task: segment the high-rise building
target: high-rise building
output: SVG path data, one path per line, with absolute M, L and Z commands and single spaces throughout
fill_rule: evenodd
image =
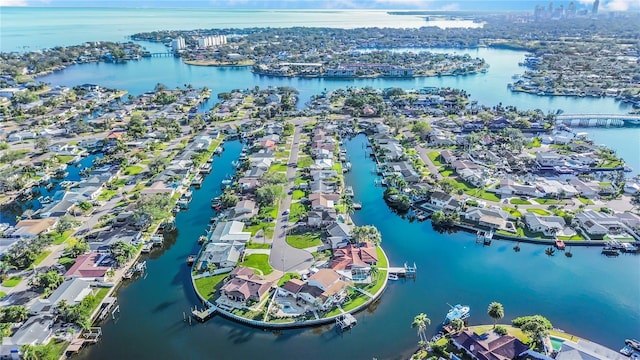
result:
M 592 11 L 592 15 L 596 15 L 598 14 L 599 0 L 595 0 L 593 4 Z
M 174 53 L 184 49 L 186 48 L 186 44 L 184 38 L 180 37 L 173 39 L 171 43 L 172 50 Z
M 575 17 L 576 15 L 576 11 L 577 11 L 575 3 L 572 1 L 571 1 L 568 6 L 566 12 L 566 17 L 571 18 Z

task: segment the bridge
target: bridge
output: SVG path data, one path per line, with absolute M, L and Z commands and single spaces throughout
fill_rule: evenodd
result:
M 153 53 L 147 53 L 143 56 L 148 57 L 173 57 L 174 55 L 173 53 L 169 52 L 157 52 Z
M 566 125 L 572 127 L 612 127 L 635 126 L 640 126 L 640 115 L 609 114 L 562 114 L 556 116 L 556 123 Z

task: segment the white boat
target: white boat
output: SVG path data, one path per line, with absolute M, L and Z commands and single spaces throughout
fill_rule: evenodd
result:
M 448 312 L 445 319 L 444 323 L 447 324 L 451 322 L 451 321 L 455 319 L 459 319 L 463 320 L 467 318 L 470 314 L 470 307 L 466 305 L 462 305 L 458 304 L 454 306 L 448 305 L 452 307 L 451 308 Z
M 391 280 L 397 280 L 399 279 L 397 274 L 393 273 L 389 273 L 391 274 L 388 274 L 388 279 Z

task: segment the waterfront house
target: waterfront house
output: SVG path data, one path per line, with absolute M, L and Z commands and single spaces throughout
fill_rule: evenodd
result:
M 588 209 L 575 215 L 575 219 L 580 226 L 590 235 L 600 237 L 610 233 L 615 234 L 623 232 L 625 225 L 621 223 L 617 217 L 604 213 L 595 211 Z
M 333 209 L 335 205 L 340 199 L 340 194 L 330 194 L 314 193 L 309 195 L 309 200 L 311 203 L 311 209 L 318 210 Z
M 336 271 L 355 282 L 366 281 L 369 277 L 371 266 L 377 265 L 378 259 L 376 248 L 374 244 L 370 242 L 364 242 L 356 244 L 351 244 L 334 250 L 330 268 Z
M 563 156 L 555 152 L 549 151 L 548 152 L 542 151 L 537 151 L 535 157 L 536 155 L 536 160 L 539 166 L 544 167 L 549 167 L 560 166 L 564 165 L 564 160 Z
M 439 210 L 448 211 L 456 211 L 460 207 L 460 203 L 452 196 L 440 191 L 436 191 L 431 194 L 429 201 L 431 205 Z
M 350 242 L 351 238 L 351 233 L 353 229 L 353 225 L 348 225 L 342 222 L 334 222 L 328 226 L 326 230 L 330 238 L 336 238 L 342 239 L 345 241 Z
M 75 262 L 69 270 L 64 274 L 65 278 L 80 278 L 88 280 L 104 280 L 106 274 L 111 268 L 111 266 L 102 264 L 109 263 L 109 255 L 96 253 L 83 254 L 78 256 Z
M 502 179 L 497 189 L 495 190 L 496 194 L 503 195 L 530 196 L 528 197 L 542 197 L 543 193 L 534 186 L 530 185 L 526 185 L 517 183 L 510 179 Z
M 318 193 L 323 194 L 331 194 L 336 192 L 336 189 L 334 183 L 336 182 L 329 182 L 321 180 L 314 180 L 310 182 L 309 187 L 310 192 L 314 194 Z
M 516 338 L 510 335 L 505 335 L 501 336 L 491 332 L 479 335 L 469 329 L 465 329 L 457 335 L 452 337 L 452 342 L 455 347 L 463 351 L 475 360 L 504 360 L 520 358 L 529 350 L 528 346 Z
M 237 221 L 227 221 L 218 223 L 213 231 L 210 236 L 210 240 L 213 242 L 224 243 L 232 243 L 238 241 L 244 243 L 248 242 L 250 240 L 251 234 L 250 232 L 243 232 L 244 223 Z
M 596 359 L 619 360 L 628 360 L 628 357 L 594 342 L 581 340 L 577 343 L 569 340 L 564 340 L 561 347 L 555 357 L 556 360 L 589 360 Z
M 305 282 L 299 279 L 293 278 L 286 282 L 278 288 L 278 295 L 284 297 L 290 297 L 297 298 L 298 292 L 305 286 Z
M 36 300 L 29 309 L 31 314 L 48 313 L 54 313 L 56 305 L 57 305 L 64 300 L 68 305 L 72 306 L 79 303 L 88 295 L 93 293 L 91 282 L 80 278 L 68 278 L 55 290 L 51 294 L 48 298 L 44 299 L 38 298 Z
M 335 209 L 325 209 L 321 210 L 313 210 L 308 212 L 307 217 L 307 225 L 315 227 L 319 227 L 328 225 L 334 223 L 337 219 L 337 213 Z
M 269 291 L 273 285 L 273 283 L 262 278 L 261 276 L 254 274 L 253 270 L 241 266 L 235 268 L 229 275 L 229 280 L 221 287 L 221 294 L 230 300 L 243 303 L 249 300 L 258 302 L 263 299 L 265 295 L 269 293 Z
M 235 241 L 222 243 L 217 242 L 213 243 L 208 243 L 199 258 L 197 268 L 203 270 L 207 269 L 210 264 L 214 265 L 218 268 L 233 268 L 238 262 L 245 248 L 244 242 Z
M 12 233 L 12 237 L 19 238 L 34 238 L 40 234 L 49 232 L 54 229 L 57 223 L 58 219 L 56 218 L 47 218 L 45 219 L 30 219 L 20 220 L 14 227 L 14 232 Z
M 255 202 L 252 200 L 240 200 L 232 210 L 229 216 L 230 219 L 237 221 L 242 221 L 250 219 L 258 213 Z
M 331 269 L 321 269 L 309 277 L 307 284 L 300 289 L 298 293 L 298 298 L 310 304 L 315 304 L 321 309 L 325 310 L 330 309 L 333 305 L 341 302 L 344 298 L 347 287 L 347 283 L 341 279 L 341 276 L 335 271 Z
M 546 236 L 554 236 L 558 235 L 565 236 L 570 236 L 575 235 L 575 231 L 574 231 L 566 225 L 564 218 L 557 216 L 543 216 L 530 212 L 524 213 L 524 220 L 527 227 L 534 232 L 542 232 Z
M 152 185 L 145 188 L 141 190 L 140 194 L 144 196 L 144 195 L 167 194 L 171 197 L 175 191 L 175 187 L 169 185 L 163 181 L 155 181 Z
M 101 231 L 95 236 L 87 238 L 91 250 L 103 254 L 110 254 L 110 249 L 111 245 L 119 241 L 121 241 L 127 244 L 136 245 L 140 242 L 142 235 L 142 231 L 138 230 L 132 230 L 113 229 L 106 231 Z
M 3 337 L 0 347 L 0 359 L 19 359 L 18 354 L 23 345 L 40 345 L 45 343 L 50 339 L 55 322 L 56 316 L 49 313 L 44 313 L 29 317 L 10 337 Z

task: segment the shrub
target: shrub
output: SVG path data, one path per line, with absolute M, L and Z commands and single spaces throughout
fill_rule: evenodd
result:
M 498 325 L 498 327 L 497 325 L 493 331 L 497 334 L 503 336 L 501 335 L 506 335 L 508 332 L 506 327 Z

